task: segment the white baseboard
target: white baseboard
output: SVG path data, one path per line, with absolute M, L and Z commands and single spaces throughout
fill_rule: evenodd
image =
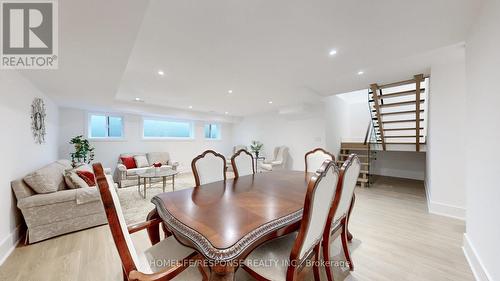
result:
M 21 232 L 23 228 L 20 224 L 6 237 L 0 243 L 0 265 L 2 265 L 8 257 L 14 250 L 20 241 L 22 237 Z
M 447 204 L 435 202 L 430 200 L 431 199 L 427 198 L 428 203 L 428 207 L 429 213 L 454 218 L 456 219 L 465 220 L 466 213 L 466 209 L 465 208 Z
M 426 198 L 428 210 L 428 212 L 434 214 L 453 218 L 463 220 L 465 221 L 466 212 L 465 208 L 447 204 L 435 202 L 430 199 L 430 197 L 427 180 L 424 180 L 424 185 L 426 194 Z
M 473 245 L 469 239 L 466 233 L 464 233 L 463 246 L 462 248 L 465 256 L 470 266 L 476 281 L 494 281 L 486 270 Z

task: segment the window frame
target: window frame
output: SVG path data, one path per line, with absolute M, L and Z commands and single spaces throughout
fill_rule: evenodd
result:
M 125 119 L 124 115 L 105 112 L 88 112 L 87 114 L 86 131 L 87 138 L 92 141 L 125 141 Z M 91 117 L 94 116 L 105 116 L 107 121 L 107 132 L 108 136 L 102 137 L 92 137 L 91 132 L 92 128 L 91 127 Z M 121 131 L 121 136 L 119 137 L 110 137 L 109 134 L 109 118 L 112 117 L 121 118 L 121 124 L 122 122 Z
M 221 127 L 220 123 L 214 122 L 205 122 L 203 126 L 203 136 L 205 140 L 210 141 L 218 141 L 222 139 L 222 125 Z M 208 125 L 216 125 L 219 131 L 218 137 L 216 138 L 207 138 L 205 134 L 205 127 Z
M 195 126 L 193 121 L 187 120 L 168 118 L 154 117 L 146 116 L 142 116 L 141 129 L 141 136 L 143 141 L 166 141 L 164 140 L 171 141 L 190 141 L 195 140 Z M 146 137 L 144 134 L 144 124 L 146 120 L 162 121 L 169 122 L 188 123 L 190 127 L 190 136 L 188 137 Z

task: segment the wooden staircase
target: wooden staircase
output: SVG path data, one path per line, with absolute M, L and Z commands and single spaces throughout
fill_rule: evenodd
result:
M 363 144 L 365 143 L 347 142 L 342 142 L 339 156 L 337 161 L 339 168 L 345 162 L 350 154 L 353 153 L 357 154 L 361 163 L 361 168 L 360 175 L 358 179 L 358 183 L 361 187 L 365 187 L 369 186 L 370 165 L 372 156 L 369 143 Z
M 387 150 L 387 145 L 414 145 L 415 151 L 419 152 L 426 141 L 426 127 L 424 122 L 426 121 L 426 108 L 427 88 L 426 77 L 422 74 L 417 74 L 413 79 L 389 84 L 385 85 L 371 84 L 369 94 L 369 104 L 374 130 L 376 143 L 381 144 L 383 151 Z

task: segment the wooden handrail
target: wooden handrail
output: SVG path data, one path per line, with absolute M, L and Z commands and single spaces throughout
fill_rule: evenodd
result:
M 366 145 L 370 134 L 370 129 L 372 125 L 372 121 L 370 121 L 368 125 L 368 126 L 365 136 L 364 141 L 364 145 Z
M 384 136 L 383 123 L 381 116 L 381 112 L 379 102 L 380 102 L 378 96 L 380 96 L 376 93 L 379 91 L 379 88 L 377 84 L 372 84 L 371 83 L 370 88 L 374 94 L 373 95 L 374 103 L 376 111 L 378 122 L 379 131 L 381 136 L 382 144 L 382 148 L 385 152 L 386 148 Z

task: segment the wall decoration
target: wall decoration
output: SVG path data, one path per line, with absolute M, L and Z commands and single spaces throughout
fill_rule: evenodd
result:
M 36 144 L 40 144 L 45 143 L 46 127 L 45 128 L 46 111 L 44 101 L 40 98 L 35 98 L 32 103 L 31 108 L 31 126 L 34 139 Z

